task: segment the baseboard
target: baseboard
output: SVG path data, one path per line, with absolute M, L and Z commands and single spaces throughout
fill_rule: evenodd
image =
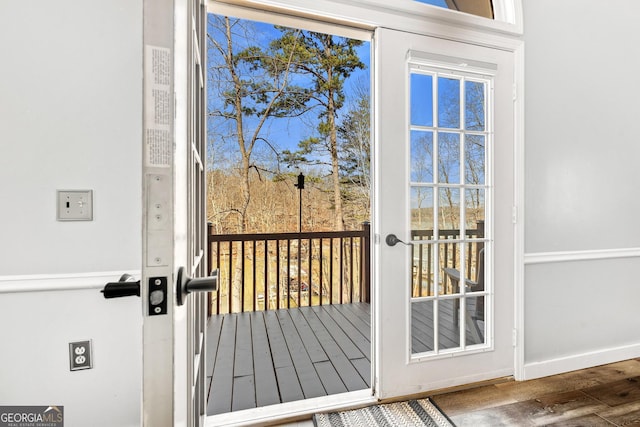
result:
M 125 271 L 99 272 L 67 274 L 32 275 L 10 276 L 0 276 L 0 294 L 32 292 L 60 291 L 94 289 L 102 289 L 106 283 L 117 281 L 125 273 L 129 274 L 135 277 L 140 277 L 140 271 L 132 271 Z
M 571 356 L 559 358 L 541 362 L 525 363 L 524 370 L 524 379 L 528 380 L 592 367 L 640 357 L 640 344 L 634 344 L 625 346 Z

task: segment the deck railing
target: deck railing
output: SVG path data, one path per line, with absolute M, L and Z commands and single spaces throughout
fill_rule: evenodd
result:
M 453 268 L 464 272 L 465 277 L 475 281 L 478 269 L 479 252 L 484 246 L 485 233 L 483 220 L 478 220 L 475 229 L 467 228 L 465 232 L 465 236 L 461 236 L 459 229 L 438 230 L 438 238 L 440 242 L 437 247 L 432 242 L 434 235 L 433 230 L 412 230 L 411 237 L 414 242 L 412 249 L 413 281 L 413 297 L 433 296 L 436 279 L 434 272 L 436 249 L 438 257 L 437 261 L 440 271 L 438 278 L 438 284 L 440 288 L 440 293 L 448 294 L 454 292 L 453 284 L 446 280 L 445 276 L 442 272 L 444 268 Z M 461 265 L 461 253 L 464 249 L 464 265 Z M 420 240 L 424 240 L 425 244 L 419 244 Z
M 208 231 L 209 257 L 209 272 L 216 268 L 220 270 L 218 291 L 211 294 L 209 315 L 236 312 L 257 311 L 306 306 L 360 302 L 370 302 L 370 223 L 364 223 L 361 230 L 333 232 L 239 234 L 215 235 L 210 224 Z M 413 273 L 412 277 L 413 297 L 433 296 L 436 280 L 441 293 L 454 293 L 453 284 L 447 281 L 442 271 L 447 267 L 464 271 L 465 277 L 475 279 L 478 269 L 478 252 L 484 245 L 484 221 L 478 221 L 475 229 L 467 228 L 464 237 L 460 235 L 460 229 L 438 230 L 439 245 L 433 244 L 433 230 L 415 230 L 411 231 Z M 436 262 L 441 273 L 436 276 L 435 271 Z M 460 256 L 463 250 L 466 256 Z
M 266 310 L 316 305 L 358 302 L 369 302 L 370 294 L 370 223 L 364 223 L 361 230 L 334 232 L 279 233 L 214 235 L 211 224 L 208 231 L 209 257 L 209 271 L 218 268 L 220 272 L 218 291 L 211 294 L 210 314 Z

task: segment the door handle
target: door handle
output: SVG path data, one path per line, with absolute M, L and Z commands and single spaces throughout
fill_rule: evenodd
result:
M 395 234 L 390 234 L 386 236 L 385 240 L 386 244 L 390 246 L 394 246 L 399 243 L 401 243 L 407 246 L 413 246 L 413 243 L 409 242 L 410 243 L 407 243 L 398 238 Z
M 184 267 L 180 267 L 178 271 L 177 282 L 177 288 L 176 292 L 178 305 L 183 305 L 187 295 L 193 292 L 209 292 L 207 291 L 216 292 L 218 287 L 219 268 L 212 271 L 210 276 L 199 278 L 190 278 L 186 275 Z
M 107 283 L 101 291 L 105 299 L 129 296 L 140 296 L 140 280 L 136 281 L 134 277 L 125 273 L 120 278 L 118 282 L 113 282 Z

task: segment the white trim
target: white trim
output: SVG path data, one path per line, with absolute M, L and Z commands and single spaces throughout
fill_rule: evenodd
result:
M 623 346 L 597 351 L 589 352 L 577 355 L 563 357 L 540 362 L 527 363 L 524 367 L 524 376 L 523 380 L 528 380 L 597 366 L 640 357 L 640 344 L 630 344 L 632 345 Z
M 633 258 L 640 257 L 640 248 L 619 248 L 617 249 L 583 250 L 584 251 L 560 251 L 554 252 L 526 253 L 524 256 L 524 264 L 528 265 L 553 263 L 568 262 L 595 260 L 615 259 L 626 258 Z
M 75 290 L 102 289 L 107 282 L 117 282 L 124 272 L 138 278 L 141 275 L 139 270 L 99 272 L 66 274 L 5 276 L 0 276 L 0 294 L 13 293 L 36 292 Z
M 515 74 L 514 101 L 514 122 L 515 126 L 514 135 L 514 192 L 515 213 L 514 236 L 514 331 L 516 335 L 514 354 L 514 376 L 516 380 L 521 380 L 524 376 L 525 354 L 525 267 L 524 263 L 525 249 L 525 128 L 524 66 L 525 48 L 523 43 L 514 52 L 514 70 Z
M 399 4 L 385 0 L 208 0 L 208 11 L 215 11 L 215 6 L 224 3 L 296 16 L 371 30 L 379 27 L 474 44 L 482 46 L 510 50 L 517 48 L 522 31 L 522 18 L 520 0 L 509 0 L 515 3 L 513 8 L 516 20 L 515 24 L 501 22 L 419 3 L 407 2 Z
M 206 417 L 205 427 L 240 426 L 249 426 L 267 422 L 271 423 L 292 418 L 305 416 L 320 412 L 325 412 L 345 409 L 374 404 L 378 401 L 372 394 L 370 389 L 309 399 L 234 412 L 211 416 Z

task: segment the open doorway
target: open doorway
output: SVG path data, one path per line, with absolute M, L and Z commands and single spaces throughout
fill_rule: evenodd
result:
M 208 97 L 207 202 L 210 270 L 220 269 L 219 288 L 209 302 L 210 321 L 207 338 L 208 416 L 331 395 L 371 389 L 370 233 L 369 228 L 371 191 L 370 33 L 320 24 L 282 25 L 209 13 L 208 24 L 207 93 Z

